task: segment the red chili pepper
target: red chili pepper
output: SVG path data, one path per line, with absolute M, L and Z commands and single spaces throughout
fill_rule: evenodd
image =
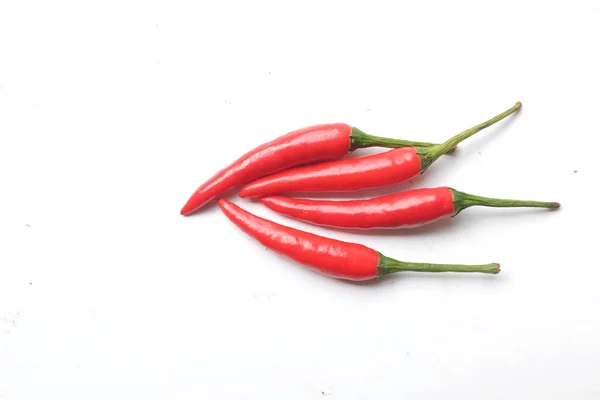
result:
M 363 200 L 347 200 L 343 201 L 298 199 L 280 196 L 269 196 L 261 198 L 261 202 L 272 210 L 292 218 L 319 225 L 341 228 L 360 229 L 383 228 L 405 228 L 421 226 L 435 221 L 445 217 L 454 217 L 466 208 L 474 206 L 501 207 L 535 207 L 555 209 L 560 207 L 560 203 L 534 201 L 499 199 L 482 197 L 458 191 L 448 187 L 437 187 L 405 191 L 389 195 Z
M 291 132 L 259 146 L 248 152 L 228 166 L 218 172 L 198 188 L 189 199 L 180 211 L 181 215 L 188 215 L 197 210 L 218 196 L 237 186 L 242 185 L 264 176 L 292 167 L 319 161 L 339 158 L 356 149 L 377 146 L 392 148 L 411 146 L 419 148 L 426 148 L 434 145 L 430 143 L 387 138 L 369 135 L 354 127 L 343 123 L 317 125 L 303 128 Z
M 288 192 L 331 192 L 352 191 L 389 185 L 407 180 L 424 172 L 440 157 L 455 147 L 459 143 L 481 130 L 503 119 L 518 110 L 522 105 L 518 102 L 512 108 L 485 122 L 467 130 L 453 137 L 444 143 L 427 147 L 407 147 L 355 158 L 332 161 L 293 168 L 259 179 L 243 187 L 240 193 L 240 197 L 255 197 Z
M 360 281 L 374 279 L 386 274 L 403 271 L 436 272 L 475 272 L 497 274 L 500 270 L 500 265 L 496 263 L 480 265 L 441 264 L 403 262 L 387 257 L 380 253 L 361 244 L 346 242 L 313 234 L 281 225 L 249 213 L 231 202 L 224 199 L 219 199 L 218 204 L 225 215 L 241 229 L 267 247 L 278 253 L 296 261 L 327 276 L 347 280 Z

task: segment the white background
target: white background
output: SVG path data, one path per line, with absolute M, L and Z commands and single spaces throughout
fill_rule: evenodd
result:
M 597 192 L 600 95 L 600 3 L 592 1 L 414 2 L 282 1 L 121 1 L 85 2 L 2 1 L 0 8 L 0 399 L 431 399 L 600 398 L 600 344 Z M 415 182 L 381 190 L 377 194 L 413 187 L 445 185 L 478 195 L 560 201 L 559 211 L 469 209 L 453 220 L 423 229 L 379 235 L 331 231 L 284 218 L 254 202 L 228 197 L 251 212 L 301 229 L 367 245 L 401 260 L 468 263 L 501 262 L 500 275 L 400 273 L 372 284 L 353 284 L 326 278 L 268 251 L 229 222 L 214 203 L 191 218 L 178 215 L 192 191 L 212 174 L 253 147 L 299 127 L 326 122 L 346 122 L 373 134 L 439 142 L 512 106 L 517 100 L 523 103 L 522 111 L 463 143 L 456 155 L 443 157 Z

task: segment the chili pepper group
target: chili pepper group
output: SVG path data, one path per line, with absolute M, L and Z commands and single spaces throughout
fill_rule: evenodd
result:
M 278 195 L 283 193 L 346 192 L 385 186 L 404 181 L 423 173 L 440 157 L 453 151 L 460 142 L 516 112 L 522 106 L 518 101 L 512 108 L 439 144 L 373 136 L 347 124 L 341 123 L 315 125 L 293 131 L 251 150 L 217 173 L 197 188 L 180 211 L 181 215 L 189 215 L 216 199 L 221 210 L 234 224 L 268 248 L 327 276 L 349 280 L 367 280 L 398 271 L 444 272 L 474 272 L 496 274 L 501 270 L 498 263 L 477 265 L 420 263 L 395 260 L 361 244 L 345 242 L 285 226 L 254 215 L 220 196 L 232 188 L 242 186 L 239 197 L 256 197 L 268 208 L 287 217 L 322 226 L 347 229 L 398 228 L 416 227 L 445 218 L 453 218 L 465 209 L 474 206 L 497 207 L 534 207 L 554 209 L 560 207 L 559 203 L 528 200 L 514 200 L 490 198 L 462 192 L 449 187 L 422 188 L 361 200 L 323 200 L 303 199 Z M 365 156 L 339 160 L 348 153 L 364 147 L 384 147 L 393 149 Z

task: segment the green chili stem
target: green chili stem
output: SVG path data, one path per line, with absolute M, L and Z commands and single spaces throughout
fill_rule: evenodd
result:
M 455 206 L 455 215 L 466 208 L 474 206 L 499 207 L 530 207 L 541 208 L 556 209 L 560 207 L 560 203 L 556 202 L 547 202 L 528 200 L 517 200 L 492 198 L 484 197 L 462 192 L 450 188 L 453 195 L 453 202 Z
M 371 135 L 366 133 L 355 127 L 353 127 L 350 135 L 351 143 L 351 151 L 360 148 L 374 147 L 395 148 L 409 147 L 422 148 L 426 148 L 439 145 L 431 143 L 390 138 Z
M 439 264 L 427 263 L 405 262 L 392 259 L 378 252 L 379 258 L 379 262 L 377 268 L 380 275 L 398 272 L 410 271 L 417 272 L 454 272 L 477 273 L 498 274 L 500 271 L 500 264 L 495 263 L 476 265 L 454 264 Z
M 475 126 L 460 133 L 447 140 L 446 142 L 433 146 L 421 149 L 419 153 L 422 159 L 422 170 L 426 170 L 433 162 L 443 155 L 456 148 L 458 144 L 482 130 L 498 122 L 517 111 L 521 108 L 521 103 L 517 102 L 513 107 L 487 121 Z

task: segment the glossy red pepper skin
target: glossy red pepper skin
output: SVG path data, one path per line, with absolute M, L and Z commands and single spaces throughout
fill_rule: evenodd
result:
M 259 146 L 245 154 L 229 165 L 218 172 L 195 191 L 180 211 L 181 215 L 187 215 L 197 210 L 218 196 L 233 188 L 269 174 L 275 173 L 288 168 L 303 164 L 330 159 L 341 158 L 349 152 L 351 145 L 350 134 L 353 128 L 347 124 L 340 123 L 336 124 L 325 124 L 308 127 L 294 131 Z
M 556 202 L 545 202 L 529 200 L 519 200 L 488 198 L 466 193 L 447 187 L 439 187 L 410 190 L 364 200 L 319 200 L 301 199 L 279 196 L 269 196 L 261 198 L 261 202 L 270 209 L 292 218 L 319 225 L 340 228 L 356 229 L 389 228 L 411 228 L 428 224 L 443 218 L 453 217 L 468 207 L 476 206 L 497 207 L 532 207 L 554 209 L 560 208 L 560 204 Z
M 289 227 L 261 218 L 246 211 L 231 202 L 224 199 L 219 199 L 218 204 L 225 215 L 241 229 L 267 247 L 278 253 L 298 262 L 324 275 L 335 278 L 356 281 L 370 280 L 388 274 L 403 271 L 434 272 L 474 272 L 492 274 L 497 274 L 500 270 L 500 265 L 496 263 L 477 265 L 441 264 L 406 262 L 395 260 L 361 244 L 346 242 L 317 235 Z
M 341 228 L 356 229 L 416 227 L 433 222 L 442 218 L 452 216 L 455 212 L 455 206 L 453 202 L 453 194 L 449 188 L 445 187 L 404 191 L 371 199 L 339 201 L 301 199 L 279 196 L 269 196 L 259 199 L 263 204 L 273 210 L 288 217 L 318 225 Z
M 422 173 L 422 161 L 415 148 L 407 147 L 354 158 L 333 161 L 293 168 L 254 181 L 241 189 L 239 196 L 243 198 L 250 197 L 260 197 L 273 194 L 296 192 L 336 192 L 353 191 L 384 186 L 408 180 Z
M 377 267 L 379 260 L 378 253 L 374 250 L 359 244 L 345 242 L 316 235 L 281 225 L 249 213 L 238 206 L 224 199 L 219 199 L 218 204 L 228 218 L 249 235 L 256 239 L 265 246 L 279 253 L 327 276 L 356 281 L 372 279 L 379 275 Z

